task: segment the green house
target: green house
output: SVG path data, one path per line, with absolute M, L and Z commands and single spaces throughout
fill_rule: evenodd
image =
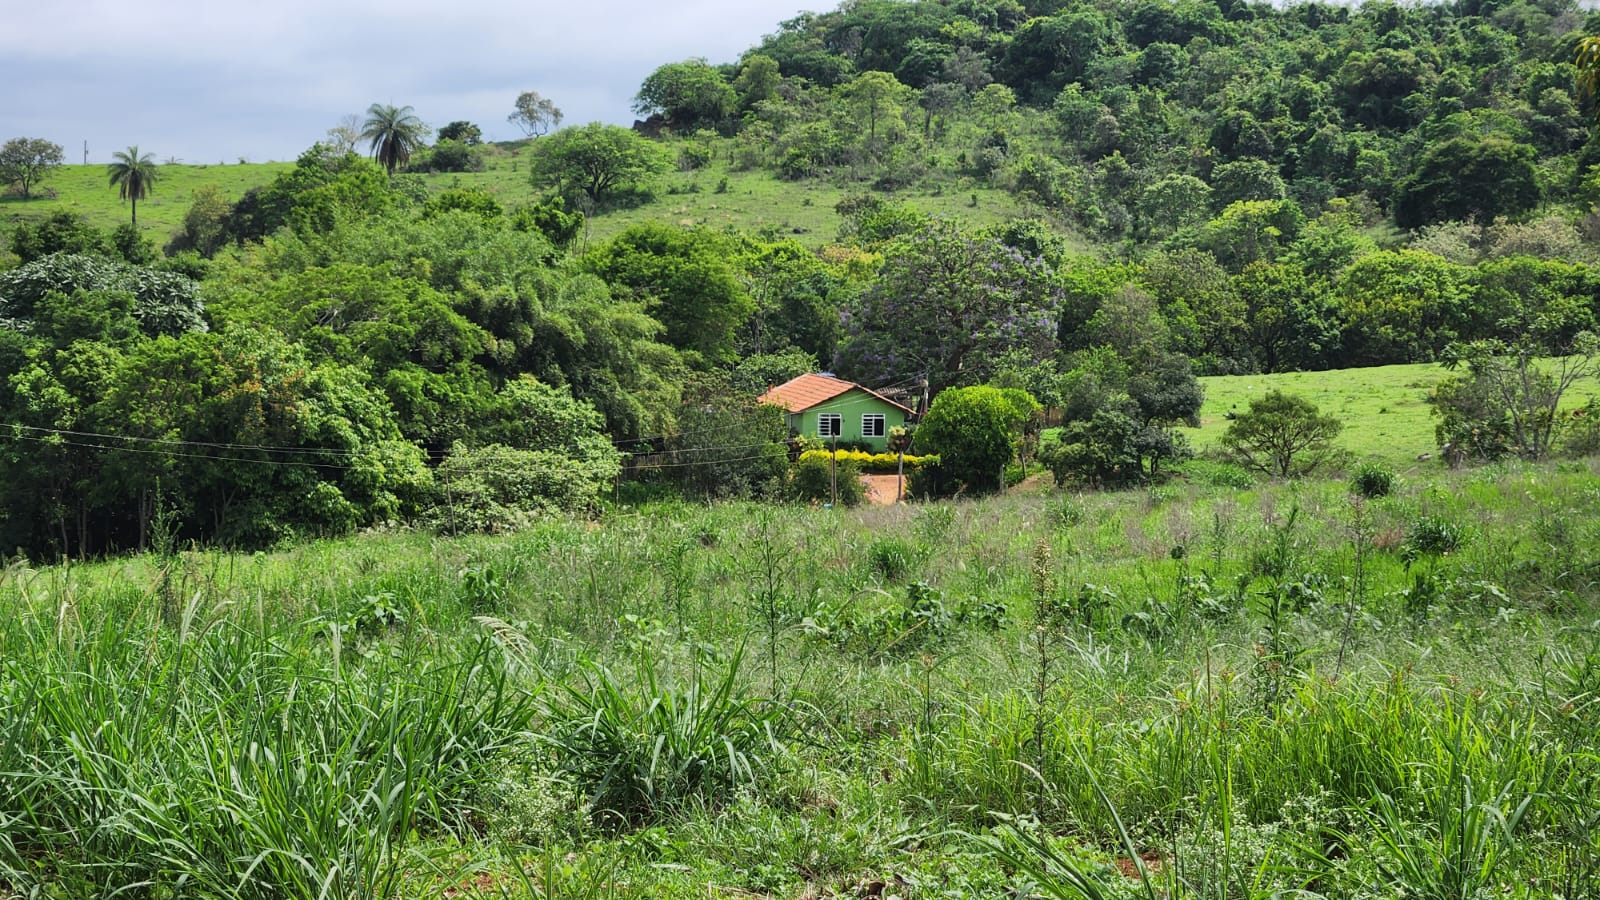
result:
M 903 425 L 913 410 L 862 386 L 829 375 L 805 374 L 769 390 L 759 398 L 759 402 L 781 406 L 787 410 L 790 429 L 796 434 L 820 438 L 824 441 L 855 442 L 869 444 L 878 452 L 886 451 L 888 430 Z

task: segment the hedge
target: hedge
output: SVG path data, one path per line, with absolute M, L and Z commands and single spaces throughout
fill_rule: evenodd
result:
M 849 460 L 857 464 L 862 472 L 873 474 L 897 474 L 900 457 L 893 453 L 872 453 L 841 450 L 836 457 L 841 461 Z M 904 458 L 905 471 L 910 474 L 925 465 L 936 465 L 940 458 L 936 455 L 912 456 L 907 454 Z M 828 460 L 830 453 L 826 450 L 806 450 L 800 456 L 801 461 L 813 459 Z

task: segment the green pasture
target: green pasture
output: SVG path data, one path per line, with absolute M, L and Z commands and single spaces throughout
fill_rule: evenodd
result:
M 664 178 L 665 187 L 650 204 L 596 216 L 591 240 L 604 239 L 636 222 L 659 221 L 688 226 L 704 226 L 773 233 L 776 237 L 792 237 L 813 249 L 837 241 L 842 221 L 834 207 L 849 195 L 866 192 L 867 185 L 842 185 L 825 180 L 782 181 L 763 171 L 733 171 L 722 164 L 698 171 L 674 173 Z M 972 225 L 983 225 L 1027 214 L 1014 198 L 1004 191 L 972 184 L 966 179 L 942 178 L 886 196 L 930 214 L 945 216 Z
M 1436 454 L 1435 421 L 1428 398 L 1433 388 L 1452 373 L 1435 364 L 1411 364 L 1328 371 L 1201 377 L 1205 392 L 1200 429 L 1184 429 L 1198 451 L 1216 447 L 1229 424 L 1227 413 L 1247 411 L 1251 400 L 1273 390 L 1300 395 L 1345 422 L 1336 443 L 1359 458 L 1376 458 L 1401 467 L 1414 466 L 1422 454 Z M 1577 384 L 1563 399 L 1563 408 L 1577 408 L 1600 391 L 1600 382 L 1590 378 Z
M 166 164 L 159 167 L 159 177 L 149 197 L 138 204 L 138 224 L 142 232 L 161 247 L 181 225 L 198 187 L 217 184 L 230 200 L 236 200 L 250 188 L 264 185 L 279 173 L 292 168 L 292 163 L 273 162 L 211 165 Z M 91 225 L 107 231 L 131 220 L 130 205 L 119 198 L 117 188 L 109 184 L 105 164 L 65 165 L 51 175 L 36 191 L 38 197 L 25 201 L 12 197 L 0 198 L 0 232 L 8 233 L 17 223 L 40 220 L 62 210 L 85 217 Z
M 867 190 L 866 186 L 820 179 L 785 182 L 762 170 L 735 171 L 721 154 L 708 168 L 690 172 L 675 171 L 662 177 L 651 201 L 638 206 L 601 212 L 594 216 L 585 240 L 591 243 L 604 241 L 630 225 L 650 221 L 690 226 L 727 227 L 794 238 L 813 249 L 837 241 L 841 220 L 833 207 L 847 196 Z M 275 162 L 207 165 L 161 165 L 159 179 L 150 198 L 139 203 L 139 227 L 160 246 L 178 229 L 198 186 L 218 184 L 234 200 L 250 188 L 263 185 L 294 164 Z M 108 183 L 104 164 L 63 166 L 41 185 L 39 193 L 54 192 L 54 198 L 0 199 L 0 233 L 20 222 L 40 220 L 62 209 L 83 216 L 95 227 L 108 230 L 129 220 L 130 208 Z M 1006 192 L 935 171 L 921 185 L 886 196 L 928 212 L 979 226 L 1033 213 Z M 431 191 L 479 187 L 508 208 L 532 201 L 537 193 L 529 182 L 522 144 L 485 145 L 485 168 L 482 172 L 422 175 Z
M 1396 465 L 1414 463 L 1418 455 L 1435 452 L 1434 420 L 1428 398 L 1433 387 L 1450 373 L 1435 364 L 1412 364 L 1329 371 L 1210 377 L 1200 379 L 1205 391 L 1200 428 L 1188 432 L 1197 450 L 1216 446 L 1228 427 L 1227 413 L 1247 411 L 1251 400 L 1273 390 L 1300 395 L 1345 422 L 1337 443 L 1359 457 L 1377 457 Z
M 791 237 L 814 249 L 837 241 L 842 219 L 835 211 L 836 204 L 850 195 L 867 191 L 867 184 L 851 184 L 842 178 L 784 181 L 763 170 L 738 170 L 729 162 L 725 145 L 706 168 L 692 171 L 673 171 L 659 178 L 653 197 L 642 205 L 599 211 L 592 219 L 586 239 L 589 243 L 603 242 L 634 223 L 650 222 L 735 229 Z M 1026 209 L 1009 193 L 935 170 L 919 185 L 884 196 L 936 215 L 942 215 L 977 226 L 1038 212 Z M 481 188 L 509 208 L 531 201 L 535 196 L 523 159 L 528 147 L 520 144 L 486 145 L 484 172 L 450 173 L 424 176 L 433 191 L 458 187 Z

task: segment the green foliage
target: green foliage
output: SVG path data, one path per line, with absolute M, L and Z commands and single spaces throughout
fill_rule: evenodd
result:
M 153 335 L 176 335 L 191 331 L 205 330 L 204 309 L 196 284 L 184 276 L 128 264 L 101 256 L 57 253 L 0 274 L 0 317 L 25 322 L 34 315 L 36 305 L 50 292 L 62 293 L 115 291 L 131 294 L 133 298 L 132 313 L 146 333 Z
M 782 724 L 778 712 L 751 699 L 739 678 L 743 654 L 741 649 L 724 661 L 696 653 L 685 685 L 668 683 L 651 653 L 636 653 L 632 684 L 620 680 L 608 670 L 592 663 L 581 671 L 581 683 L 569 683 L 547 701 L 545 711 L 550 730 L 539 737 L 554 753 L 560 772 L 589 796 L 590 815 L 601 825 L 642 824 L 695 801 L 714 804 L 728 800 L 736 788 L 753 784 L 766 769 Z
M 803 454 L 792 466 L 788 484 L 789 497 L 804 503 L 833 503 L 836 496 L 839 506 L 850 507 L 858 506 L 865 498 L 865 490 L 860 478 L 860 465 L 851 457 L 841 454 L 837 460 L 830 463 L 826 454 L 818 455 Z
M 528 375 L 502 387 L 476 436 L 487 443 L 477 448 L 456 444 L 435 473 L 439 493 L 430 517 L 434 526 L 449 533 L 472 532 L 504 533 L 524 528 L 542 516 L 554 513 L 583 514 L 595 511 L 603 494 L 611 488 L 621 469 L 621 455 L 603 432 L 601 417 L 591 405 L 574 399 L 566 390 L 545 385 Z
M 1352 477 L 1351 486 L 1353 492 L 1369 499 L 1374 499 L 1388 496 L 1393 492 L 1396 479 L 1393 469 L 1384 464 L 1368 462 L 1358 467 Z
M 22 263 L 29 263 L 54 253 L 108 255 L 111 251 L 106 237 L 82 217 L 65 211 L 57 211 L 36 225 L 25 223 L 18 225 L 11 237 L 11 249 Z
M 646 117 L 660 116 L 666 126 L 686 133 L 697 129 L 719 127 L 734 111 L 737 101 L 735 90 L 725 79 L 722 73 L 702 59 L 696 59 L 663 65 L 647 76 L 635 98 L 633 110 Z
M 920 548 L 906 541 L 896 538 L 881 538 L 876 540 L 868 547 L 867 556 L 868 567 L 878 576 L 888 583 L 900 583 L 910 576 L 923 561 L 923 554 Z
M 1052 313 L 1058 298 L 1049 266 L 1037 258 L 1028 258 L 994 239 L 966 233 L 952 222 L 937 219 L 897 238 L 885 247 L 883 268 L 876 283 L 847 308 L 846 336 L 836 361 L 841 374 L 866 383 L 880 383 L 922 374 L 935 395 L 950 387 L 987 379 L 1002 353 L 1014 349 L 1037 361 L 1051 355 Z
M 645 447 L 637 448 L 648 476 L 679 485 L 686 494 L 705 498 L 757 496 L 777 496 L 782 490 L 788 470 L 789 431 L 785 413 L 780 407 L 757 403 L 754 395 L 735 392 L 721 375 L 701 375 L 686 379 L 673 419 L 677 429 L 662 440 L 662 452 L 652 458 Z
M 1600 405 L 1592 396 L 1584 406 L 1571 412 L 1563 448 L 1568 455 L 1582 457 L 1600 454 Z
M 1120 486 L 1160 477 L 1164 463 L 1183 461 L 1191 454 L 1186 442 L 1170 430 L 1145 419 L 1131 399 L 1111 400 L 1098 407 L 1086 418 L 1075 419 L 1062 428 L 1057 442 L 1041 451 L 1040 458 L 1050 469 L 1057 484 L 1085 483 L 1098 486 Z
M 23 200 L 31 198 L 34 189 L 64 162 L 64 149 L 59 145 L 41 138 L 18 137 L 7 140 L 4 145 L 0 145 L 0 185 L 16 185 Z
M 565 250 L 570 248 L 584 228 L 585 216 L 580 212 L 567 210 L 565 200 L 560 197 L 553 197 L 547 200 L 518 208 L 511 216 L 512 228 L 523 231 L 536 232 L 542 235 L 556 248 Z
M 442 137 L 434 146 L 417 150 L 404 166 L 404 171 L 418 173 L 470 173 L 483 171 L 486 167 L 482 150 L 468 142 Z
M 1600 669 L 1590 557 L 1599 492 L 1589 467 L 1527 464 L 1461 475 L 1418 470 L 1406 498 L 1361 506 L 1374 529 L 1358 538 L 1343 480 L 1223 491 L 1195 481 L 1160 494 L 1032 494 L 858 512 L 661 502 L 596 522 L 551 518 L 515 535 L 459 538 L 384 530 L 248 556 L 184 547 L 188 531 L 162 539 L 160 555 L 47 567 L 11 559 L 0 575 L 0 873 L 12 893 L 79 897 L 172 884 L 198 896 L 441 896 L 464 889 L 534 896 L 704 896 L 709 888 L 795 895 L 823 880 L 871 894 L 871 874 L 892 867 L 906 896 L 1075 896 L 1074 871 L 1112 896 L 1390 895 L 1527 889 L 1580 897 L 1596 870 L 1593 740 Z M 1392 553 L 1420 511 L 1474 531 L 1449 554 Z M 707 660 L 752 633 L 774 646 L 771 669 Z M 1352 653 L 1340 655 L 1333 629 L 1348 616 Z M 0 452 L 54 450 L 12 438 L 9 428 Z M 1146 886 L 1123 873 L 1145 865 Z
M 754 310 L 754 302 L 739 281 L 729 258 L 729 242 L 722 236 L 705 229 L 683 229 L 658 223 L 631 227 L 610 242 L 590 253 L 583 262 L 586 268 L 620 288 L 628 289 L 666 327 L 665 340 L 673 346 L 697 353 L 709 363 L 732 362 L 736 333 Z
M 114 162 L 107 166 L 107 173 L 110 185 L 117 188 L 120 199 L 131 201 L 131 223 L 137 225 L 137 203 L 151 193 L 159 175 L 159 167 L 150 154 L 141 154 L 136 146 L 131 146 L 125 151 L 118 151 L 113 154 Z
M 493 777 L 496 759 L 528 722 L 530 710 L 484 644 L 453 642 L 424 651 L 406 642 L 371 661 L 297 623 L 258 623 L 248 637 L 234 633 L 226 616 L 196 595 L 172 626 L 125 598 L 108 602 L 103 619 L 77 636 L 116 684 L 137 686 L 108 692 L 88 687 L 75 665 L 20 641 L 7 644 L 6 680 L 19 695 L 57 698 L 30 711 L 6 705 L 4 765 L 16 778 L 5 794 L 6 829 L 0 835 L 0 865 L 9 887 L 84 895 L 155 882 L 182 882 L 198 894 L 258 897 L 393 894 L 406 854 L 420 835 L 463 831 L 473 785 Z M 83 756 L 69 748 L 95 740 L 100 750 Z M 118 819 L 115 827 L 90 827 L 102 815 Z M 273 696 L 282 720 L 259 701 Z M 206 728 L 178 727 L 203 718 Z
M 1447 518 L 1436 515 L 1423 515 L 1408 523 L 1405 534 L 1405 548 L 1410 554 L 1445 555 L 1457 551 L 1470 538 L 1470 531 L 1465 527 Z
M 1486 341 L 1452 347 L 1445 364 L 1452 369 L 1465 364 L 1466 372 L 1442 381 L 1433 394 L 1434 413 L 1440 418 L 1435 430 L 1442 453 L 1457 460 L 1467 457 L 1494 459 L 1511 454 L 1527 459 L 1544 459 L 1558 444 L 1563 431 L 1574 419 L 1559 412 L 1563 398 L 1577 381 L 1595 374 L 1600 346 L 1591 332 L 1581 332 L 1552 362 L 1540 363 L 1537 334 L 1531 334 L 1515 345 Z
M 1332 441 L 1343 428 L 1343 422 L 1333 416 L 1322 414 L 1314 404 L 1296 395 L 1273 391 L 1251 402 L 1248 410 L 1237 415 L 1222 439 L 1223 446 L 1237 461 L 1250 468 L 1283 478 L 1296 477 L 1313 472 L 1336 456 Z
M 472 448 L 456 444 L 434 473 L 436 492 L 427 520 L 440 533 L 455 534 L 478 532 L 496 534 L 514 532 L 529 527 L 542 518 L 557 514 L 586 514 L 596 509 L 603 492 L 609 489 L 620 468 L 616 462 L 584 461 L 555 450 L 525 450 L 498 443 Z
M 730 374 L 730 386 L 737 391 L 759 395 L 771 388 L 813 371 L 816 367 L 816 357 L 801 350 L 791 348 L 777 353 L 761 353 L 746 355 L 738 363 Z
M 660 147 L 628 129 L 596 122 L 582 127 L 563 129 L 538 142 L 531 152 L 528 168 L 534 185 L 552 190 L 573 202 L 585 199 L 594 204 L 606 203 L 623 191 L 648 192 L 655 177 L 669 170 L 669 161 Z
M 903 598 L 876 591 L 856 601 L 818 607 L 807 624 L 811 634 L 844 652 L 877 660 L 908 656 L 918 651 L 937 646 L 948 638 L 956 627 L 970 620 L 982 619 L 997 626 L 1004 612 L 976 605 L 967 605 L 956 608 L 946 602 L 943 593 L 923 582 L 913 582 L 905 586 Z
M 1534 148 L 1498 137 L 1481 139 L 1457 138 L 1428 147 L 1414 173 L 1396 186 L 1395 221 L 1401 228 L 1416 228 L 1439 221 L 1477 219 L 1489 222 L 1501 217 L 1519 219 L 1537 207 L 1541 196 L 1536 174 Z
M 939 394 L 915 432 L 915 444 L 920 452 L 939 454 L 941 477 L 951 479 L 951 489 L 961 486 L 978 494 L 1000 489 L 1003 468 L 1011 459 L 1025 423 L 1038 408 L 1035 402 L 1031 408 L 999 389 L 985 386 L 950 389 Z
M 232 208 L 220 187 L 215 184 L 206 184 L 195 190 L 191 204 L 184 217 L 182 231 L 173 238 L 165 250 L 169 255 L 192 250 L 201 256 L 209 259 L 226 243 L 228 218 Z
M 374 160 L 392 176 L 396 170 L 404 166 L 415 152 L 422 147 L 428 137 L 429 129 L 415 114 L 411 106 L 397 107 L 391 104 L 373 103 L 366 112 L 359 139 L 369 142 L 369 150 Z
M 504 209 L 491 195 L 482 190 L 454 189 L 445 191 L 431 198 L 423 205 L 422 218 L 432 218 L 450 211 L 461 211 L 471 213 L 480 217 L 491 223 L 498 222 L 504 214 Z
M 482 131 L 478 126 L 468 121 L 459 120 L 448 123 L 438 130 L 437 137 L 440 142 L 448 141 L 457 142 L 465 146 L 471 147 L 482 143 Z
M 538 137 L 560 125 L 563 115 L 560 109 L 550 100 L 541 96 L 538 91 L 522 91 L 518 96 L 514 105 L 514 111 L 507 117 L 507 121 L 518 126 L 528 137 Z
M 340 224 L 374 217 L 394 209 L 399 199 L 393 179 L 386 178 L 383 169 L 351 152 L 339 152 L 318 143 L 302 154 L 291 171 L 282 173 L 266 186 L 248 191 L 234 205 L 225 229 L 228 238 L 237 243 L 260 241 L 285 226 L 302 235 L 327 234 Z

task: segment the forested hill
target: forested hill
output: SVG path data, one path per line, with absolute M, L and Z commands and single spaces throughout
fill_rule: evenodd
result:
M 1600 149 L 1589 142 L 1589 101 L 1575 94 L 1574 46 L 1600 25 L 1571 2 L 1335 5 L 1301 2 L 1282 6 L 1203 0 L 1079 3 L 968 0 L 864 0 L 787 21 L 735 65 L 712 67 L 693 61 L 662 66 L 641 87 L 639 109 L 681 135 L 708 128 L 739 136 L 739 160 L 797 180 L 847 170 L 883 189 L 909 186 L 931 173 L 949 171 L 1007 189 L 1102 241 L 1161 242 L 1240 201 L 1294 201 L 1300 213 L 1315 216 L 1334 198 L 1349 198 L 1362 216 L 1411 229 L 1451 220 L 1525 219 L 1547 203 L 1587 210 L 1600 187 L 1589 179 Z
M 409 109 L 374 103 L 362 128 L 382 136 L 381 164 L 352 152 L 361 134 L 345 124 L 257 186 L 203 182 L 214 169 L 160 166 L 132 147 L 111 170 L 73 174 L 122 225 L 85 220 L 76 197 L 35 199 L 54 190 L 48 165 L 3 201 L 17 224 L 0 255 L 0 548 L 83 555 L 192 538 L 246 547 L 397 522 L 457 531 L 513 528 L 552 511 L 587 513 L 618 492 L 618 473 L 690 495 L 796 496 L 782 416 L 753 402 L 763 387 L 824 367 L 875 388 L 1001 386 L 1059 411 L 1084 484 L 1157 479 L 1188 451 L 1175 428 L 1196 419 L 1203 375 L 1440 361 L 1468 341 L 1526 354 L 1561 352 L 1597 326 L 1600 154 L 1573 53 L 1592 23 L 1573 5 L 1284 6 L 1156 0 L 1124 5 L 869 1 L 790 21 L 735 63 L 667 62 L 640 85 L 636 130 L 596 123 L 556 129 L 556 104 L 529 91 L 517 100 L 531 139 L 513 146 L 485 146 L 472 122 L 451 122 L 435 137 Z M 177 195 L 189 208 L 151 228 L 151 199 Z M 6 142 L 48 156 L 48 141 Z

